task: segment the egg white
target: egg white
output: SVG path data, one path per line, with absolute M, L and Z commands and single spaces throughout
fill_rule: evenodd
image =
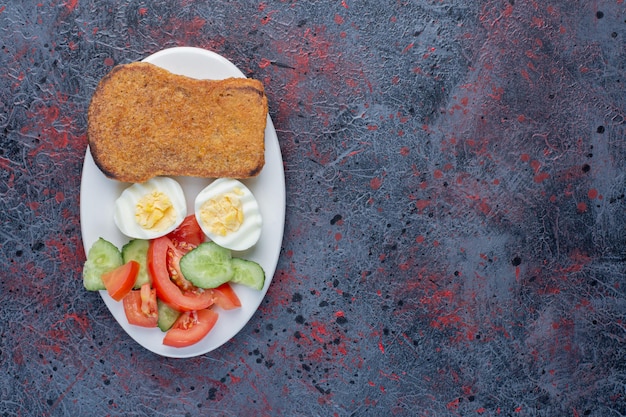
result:
M 205 234 L 213 241 L 220 246 L 235 251 L 243 251 L 248 249 L 255 245 L 261 235 L 262 223 L 262 218 L 257 200 L 252 193 L 244 184 L 237 180 L 228 178 L 221 178 L 214 181 L 202 190 L 197 196 L 195 200 L 195 215 L 199 225 Z M 202 205 L 207 201 L 215 198 L 227 193 L 234 193 L 234 189 L 238 189 L 243 193 L 238 196 L 241 203 L 243 214 L 243 222 L 238 230 L 231 232 L 224 236 L 212 232 L 210 228 L 203 220 L 200 213 Z
M 136 183 L 125 189 L 115 203 L 114 221 L 122 233 L 128 237 L 140 239 L 154 239 L 163 236 L 177 228 L 183 221 L 187 213 L 187 208 L 185 196 L 182 188 L 178 182 L 171 178 L 167 177 L 155 177 L 143 183 Z M 136 219 L 136 207 L 139 201 L 147 194 L 155 191 L 159 191 L 168 196 L 175 210 L 175 221 L 169 227 L 158 231 L 146 229 L 140 226 Z

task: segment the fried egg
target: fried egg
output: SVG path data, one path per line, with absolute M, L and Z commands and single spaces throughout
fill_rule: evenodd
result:
M 257 200 L 249 189 L 237 179 L 221 178 L 214 181 L 200 192 L 195 199 L 195 215 L 199 225 L 205 234 L 218 245 L 234 251 L 241 251 L 251 248 L 258 240 L 261 233 L 262 219 Z
M 125 189 L 115 203 L 114 221 L 122 233 L 128 237 L 140 239 L 153 239 L 169 233 L 181 224 L 187 213 L 186 201 L 182 187 L 176 180 L 168 177 L 155 177 L 143 183 L 136 183 Z

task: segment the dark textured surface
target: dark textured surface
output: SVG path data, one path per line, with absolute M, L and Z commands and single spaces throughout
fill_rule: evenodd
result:
M 626 164 L 626 5 L 623 0 L 572 0 L 266 1 L 55 1 L 17 1 L 0 7 L 0 263 L 0 414 L 4 416 L 121 415 L 322 416 L 400 415 L 405 416 L 620 416 L 626 414 L 626 224 L 624 199 Z M 139 60 L 163 48 L 181 45 L 197 46 L 216 51 L 265 84 L 284 159 L 287 188 L 287 214 L 281 259 L 265 302 L 242 332 L 218 350 L 195 359 L 176 360 L 159 357 L 137 346 L 116 323 L 97 294 L 83 291 L 80 276 L 84 254 L 80 236 L 79 187 L 86 142 L 86 109 L 96 83 L 115 64 Z

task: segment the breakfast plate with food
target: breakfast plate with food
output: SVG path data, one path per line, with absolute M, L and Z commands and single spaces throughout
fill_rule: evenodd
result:
M 267 109 L 267 100 L 262 83 L 246 77 L 233 63 L 211 51 L 190 47 L 179 47 L 160 51 L 139 62 L 115 66 L 99 83 L 90 102 L 88 117 L 88 145 L 83 168 L 80 195 L 81 233 L 87 259 L 82 272 L 85 290 L 97 291 L 120 326 L 141 346 L 161 356 L 182 358 L 197 356 L 213 351 L 237 335 L 254 315 L 266 294 L 276 270 L 282 243 L 285 215 L 285 187 L 283 163 L 277 136 Z

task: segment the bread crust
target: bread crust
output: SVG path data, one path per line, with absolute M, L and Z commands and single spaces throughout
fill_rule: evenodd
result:
M 88 143 L 95 163 L 107 177 L 124 182 L 143 182 L 155 176 L 171 176 L 248 178 L 258 175 L 264 165 L 264 142 L 268 108 L 263 85 L 259 80 L 243 78 L 230 78 L 223 80 L 199 80 L 175 74 L 150 63 L 137 62 L 115 66 L 99 83 L 93 95 L 88 111 Z

